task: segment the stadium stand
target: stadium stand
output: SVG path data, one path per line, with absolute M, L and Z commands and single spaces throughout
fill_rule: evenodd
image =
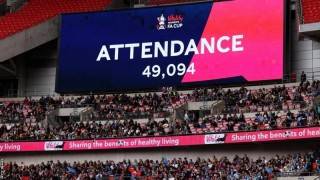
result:
M 151 180 L 157 179 L 170 180 L 188 179 L 203 180 L 268 180 L 291 176 L 313 176 L 320 180 L 320 82 L 314 67 L 319 64 L 318 41 L 311 42 L 308 49 L 304 44 L 300 51 L 291 49 L 291 40 L 286 40 L 285 44 L 290 51 L 296 51 L 304 55 L 294 63 L 290 55 L 284 60 L 286 65 L 284 73 L 289 73 L 290 84 L 282 84 L 287 82 L 284 77 L 281 84 L 262 85 L 257 82 L 251 82 L 256 86 L 238 87 L 233 83 L 229 87 L 191 88 L 183 91 L 172 88 L 164 88 L 157 92 L 140 91 L 136 94 L 121 90 L 122 94 L 94 94 L 101 91 L 86 91 L 87 95 L 75 95 L 73 91 L 68 95 L 39 96 L 50 94 L 45 90 L 40 95 L 38 89 L 53 89 L 47 83 L 53 84 L 49 78 L 58 74 L 47 71 L 59 68 L 56 64 L 59 54 L 56 47 L 44 47 L 44 51 L 52 48 L 54 52 L 43 53 L 28 51 L 36 47 L 26 48 L 1 60 L 7 62 L 0 64 L 0 74 L 11 69 L 7 68 L 12 66 L 14 77 L 18 79 L 18 90 L 25 92 L 29 89 L 34 89 L 35 93 L 29 94 L 17 93 L 16 98 L 0 98 L 0 179 L 11 180 L 35 180 L 39 179 L 60 180 L 68 179 L 81 180 L 91 179 L 98 180 L 110 179 Z M 23 38 L 16 40 L 13 36 L 22 34 L 36 26 L 54 21 L 56 32 L 60 20 L 55 17 L 63 13 L 88 12 L 103 10 L 108 6 L 112 8 L 113 4 L 120 0 L 26 0 L 27 2 L 15 10 L 0 17 L 0 41 L 13 40 L 11 46 L 5 47 L 8 49 L 28 41 Z M 320 0 L 298 0 L 300 24 L 308 26 L 320 21 Z M 142 0 L 140 5 L 153 6 L 193 2 L 199 0 Z M 167 141 L 176 138 L 180 143 L 148 146 L 131 145 L 137 139 Z M 152 26 L 156 28 L 161 13 L 157 13 L 152 22 Z M 274 137 L 258 139 L 249 138 L 272 133 Z M 239 138 L 248 137 L 246 141 L 226 141 L 234 136 Z M 58 33 L 52 38 L 43 43 L 57 43 Z M 85 109 L 85 118 L 80 118 L 81 114 L 80 109 Z M 182 139 L 189 142 L 195 141 L 194 144 L 182 144 Z M 98 144 L 103 141 L 103 146 L 94 147 L 94 143 Z M 121 4 L 131 4 L 131 1 L 124 0 Z M 190 108 L 191 104 L 197 106 L 197 110 Z M 142 24 L 146 25 L 144 19 L 139 17 Z M 25 87 L 30 81 L 33 86 Z M 127 139 L 130 145 L 123 145 Z M 73 120 L 73 112 L 78 113 Z M 42 73 L 29 73 L 37 70 Z M 290 134 L 298 133 L 297 138 Z M 30 39 L 40 38 L 32 35 Z M 302 70 L 301 79 L 297 78 Z M 129 22 L 119 21 L 125 25 Z M 37 46 L 43 46 L 39 41 Z M 310 66 L 312 72 L 307 71 Z M 303 69 L 310 76 L 305 75 Z M 303 130 L 305 134 L 299 135 Z M 108 144 L 112 141 L 114 145 Z
M 4 122 L 38 122 L 42 121 L 45 117 L 46 108 L 45 107 L 41 100 L 39 101 L 30 100 L 27 98 L 22 102 L 8 102 L 4 104 L 0 107 L 1 121 Z
M 22 7 L 18 11 L 11 13 L 7 14 L 4 16 L 0 17 L 0 39 L 3 39 L 11 35 L 38 24 L 56 16 L 62 13 L 83 12 L 102 10 L 106 8 L 111 2 L 111 0 L 89 0 L 91 1 L 83 0 L 70 0 L 66 1 L 62 0 L 57 1 L 55 0 L 30 0 Z
M 212 116 L 198 119 L 194 122 L 188 124 L 190 130 L 192 134 L 197 134 L 213 132 L 248 131 L 264 130 L 277 129 L 289 128 L 311 126 L 319 126 L 319 120 L 316 116 L 314 110 L 308 111 L 300 111 L 296 114 L 292 113 L 290 110 L 286 113 L 279 113 L 270 112 L 258 113 L 253 117 L 245 117 L 242 113 L 240 116 L 234 115 L 229 116 L 225 115 L 219 116 L 221 115 Z
M 308 104 L 312 103 L 313 97 L 319 94 L 319 81 L 315 81 L 311 83 L 309 82 L 304 83 L 299 86 L 288 87 L 280 86 L 268 89 L 262 88 L 252 90 L 244 88 L 236 89 L 235 90 L 218 88 L 208 89 L 196 89 L 191 92 L 180 92 L 163 90 L 160 94 L 152 93 L 132 95 L 97 95 L 73 97 L 64 96 L 54 97 L 42 97 L 39 99 L 34 99 L 26 98 L 22 101 L 18 102 L 7 101 L 3 101 L 0 117 L 2 122 L 16 122 L 20 119 L 24 120 L 35 114 L 43 113 L 47 109 L 51 107 L 55 108 L 80 107 L 94 107 L 95 111 L 92 118 L 94 120 L 100 120 L 134 118 L 146 118 L 152 116 L 157 113 L 157 117 L 166 117 L 169 112 L 185 103 L 189 102 L 221 100 L 225 101 L 225 107 L 222 113 L 241 113 L 283 110 L 288 110 L 304 108 Z M 38 122 L 43 119 L 38 118 L 32 118 L 32 122 Z
M 60 97 L 57 101 L 52 98 L 40 98 L 37 102 L 26 98 L 21 104 L 11 103 L 1 109 L 2 118 L 21 121 L 20 123 L 12 124 L 3 124 L 0 130 L 0 136 L 2 140 L 16 140 L 77 139 L 124 137 L 195 134 L 241 131 L 251 131 L 277 129 L 301 127 L 320 126 L 319 116 L 313 108 L 313 97 L 319 95 L 320 89 L 320 81 L 315 81 L 311 83 L 307 81 L 299 86 L 290 88 L 282 87 L 276 87 L 269 89 L 261 89 L 254 93 L 244 88 L 237 90 L 225 90 L 210 91 L 206 89 L 196 90 L 189 94 L 182 94 L 178 96 L 177 92 L 171 93 L 165 91 L 160 95 L 155 94 L 153 95 L 149 94 L 136 96 L 131 97 L 127 95 L 93 96 L 65 99 Z M 216 114 L 211 114 L 201 118 L 196 118 L 192 112 L 186 111 L 183 119 L 171 118 L 157 121 L 152 118 L 153 113 L 163 113 L 165 109 L 174 108 L 173 104 L 180 103 L 183 98 L 184 102 L 204 100 L 222 99 L 226 102 L 226 106 L 223 112 Z M 90 105 L 94 107 L 97 117 L 93 114 L 91 121 L 79 122 L 67 121 L 60 127 L 46 127 L 39 123 L 45 116 L 48 105 L 55 107 L 78 107 Z M 147 122 L 139 122 L 131 118 L 126 119 L 125 113 L 136 113 L 141 114 L 144 110 L 149 118 Z M 240 108 L 229 108 L 238 106 Z
M 308 23 L 313 23 L 320 22 L 320 1 L 318 0 L 301 0 L 302 4 L 303 18 L 303 23 L 307 24 Z
M 290 154 L 282 156 L 277 155 L 269 160 L 264 157 L 253 160 L 250 156 L 246 155 L 241 157 L 237 155 L 232 159 L 225 157 L 219 159 L 214 156 L 208 159 L 199 158 L 194 160 L 187 158 L 177 158 L 171 159 L 163 158 L 160 160 L 124 160 L 121 162 L 115 162 L 111 160 L 103 161 L 67 162 L 56 162 L 50 161 L 45 163 L 26 165 L 13 162 L 4 163 L 4 171 L 3 175 L 4 179 L 41 179 L 45 178 L 54 179 L 93 179 L 97 180 L 108 179 L 145 179 L 149 180 L 154 179 L 203 179 L 207 180 L 212 179 L 275 179 L 276 176 L 286 173 L 296 174 L 297 176 L 305 174 L 315 174 L 320 173 L 320 154 L 319 149 L 309 153 L 302 153 Z
M 262 114 L 256 115 L 256 118 L 247 118 L 244 116 L 213 116 L 202 119 L 198 119 L 191 121 L 178 120 L 174 121 L 165 119 L 159 122 L 150 119 L 147 123 L 140 123 L 134 120 L 122 121 L 109 121 L 70 123 L 65 123 L 62 127 L 56 128 L 46 128 L 37 123 L 33 124 L 24 123 L 11 125 L 3 125 L 0 129 L 0 138 L 5 141 L 32 140 L 60 140 L 83 139 L 88 139 L 124 137 L 177 135 L 198 134 L 208 133 L 229 132 L 266 130 L 302 127 L 319 126 L 320 122 L 314 111 L 300 111 L 296 114 L 289 112 L 285 114 L 278 114 L 267 112 L 262 116 Z

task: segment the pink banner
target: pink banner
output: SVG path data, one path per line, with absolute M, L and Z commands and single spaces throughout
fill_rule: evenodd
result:
M 170 147 L 179 146 L 200 145 L 204 145 L 204 135 L 193 135 L 191 136 L 182 136 L 160 137 L 137 138 L 117 139 L 111 139 L 93 140 L 71 141 L 65 142 L 63 150 L 69 150 L 73 151 L 80 150 L 90 150 L 95 149 L 93 150 L 104 149 L 122 149 L 135 148 Z
M 25 152 L 40 151 L 44 151 L 44 146 L 45 142 L 1 142 L 0 145 L 0 152 Z
M 305 139 L 320 138 L 320 127 L 314 127 L 310 128 L 303 128 L 289 129 L 265 131 L 247 132 L 226 133 L 199 135 L 173 136 L 161 137 L 148 137 L 134 138 L 112 139 L 86 140 L 62 141 L 50 141 L 28 142 L 4 142 L 0 143 L 0 152 L 26 152 L 49 151 L 75 151 L 98 150 L 123 149 L 146 148 L 171 147 L 191 146 L 215 144 L 221 144 L 225 143 L 228 144 L 243 143 L 258 142 L 275 141 L 294 140 Z
M 302 128 L 290 129 L 278 130 L 266 131 L 246 132 L 232 133 L 228 133 L 225 140 L 225 143 L 231 143 L 229 144 L 236 143 L 242 143 L 257 142 L 276 141 L 291 140 L 306 139 L 315 138 L 319 138 L 320 136 L 320 127 L 315 127 L 311 128 Z

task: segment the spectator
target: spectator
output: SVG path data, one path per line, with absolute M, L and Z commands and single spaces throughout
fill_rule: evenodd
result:
M 294 173 L 298 176 L 308 173 L 314 173 L 319 170 L 319 153 L 315 152 L 302 154 L 290 154 L 282 156 L 276 156 L 268 160 L 265 158 L 259 158 L 255 160 L 250 160 L 246 154 L 242 157 L 236 155 L 232 160 L 225 157 L 219 159 L 214 156 L 209 159 L 204 159 L 198 158 L 195 160 L 184 158 L 174 158 L 170 160 L 164 157 L 160 161 L 156 160 L 125 160 L 121 162 L 116 162 L 109 160 L 104 162 L 100 161 L 89 161 L 69 163 L 67 162 L 57 162 L 49 161 L 46 163 L 26 165 L 20 165 L 10 162 L 4 164 L 3 179 L 62 179 L 106 179 L 109 177 L 115 177 L 121 179 L 138 179 L 142 178 L 147 179 L 228 179 L 274 179 L 275 177 L 287 172 Z
M 302 70 L 301 77 L 301 81 L 302 83 L 306 82 L 306 78 L 307 80 L 305 72 L 303 71 Z
M 57 98 L 49 97 L 42 97 L 39 99 L 26 98 L 21 102 L 4 102 L 0 107 L 0 119 L 3 123 L 8 122 L 15 124 L 0 124 L 0 138 L 3 140 L 34 140 L 57 139 L 80 139 L 143 136 L 153 136 L 179 134 L 202 133 L 210 133 L 234 131 L 245 131 L 286 128 L 313 126 L 319 125 L 319 115 L 317 115 L 317 109 L 308 110 L 307 105 L 312 106 L 312 102 L 314 95 L 320 92 L 320 81 L 315 81 L 311 83 L 307 81 L 296 87 L 288 88 L 284 86 L 278 86 L 268 89 L 249 90 L 243 87 L 236 90 L 218 88 L 208 89 L 196 89 L 190 94 L 179 94 L 171 89 L 166 89 L 161 93 L 150 93 L 142 95 L 128 95 L 124 94 L 71 97 L 62 96 Z M 159 114 L 171 111 L 176 104 L 181 104 L 191 101 L 205 100 L 225 100 L 225 107 L 222 113 L 214 114 L 199 118 L 191 111 L 185 111 L 183 119 L 167 119 L 163 116 Z M 56 128 L 43 126 L 42 122 L 50 110 L 63 107 L 86 107 L 88 106 L 93 107 L 94 111 L 90 116 L 92 121 L 76 123 L 70 122 L 66 122 L 60 127 Z M 144 117 L 149 119 L 147 123 L 139 123 L 132 119 Z M 254 120 L 243 112 L 256 112 Z M 153 117 L 164 117 L 161 121 L 155 121 Z M 296 114 L 290 112 L 294 108 L 300 111 Z M 288 112 L 284 117 L 283 112 Z

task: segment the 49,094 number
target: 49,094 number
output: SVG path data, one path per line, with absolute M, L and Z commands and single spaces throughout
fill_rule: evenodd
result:
M 148 77 L 146 78 L 152 77 L 156 78 L 160 76 L 163 79 L 168 76 L 171 77 L 176 75 L 181 76 L 182 76 L 187 73 L 189 73 L 193 75 L 196 71 L 195 68 L 194 63 L 192 63 L 187 67 L 185 64 L 181 63 L 177 65 L 174 64 L 170 64 L 165 68 L 164 72 L 159 65 L 148 66 L 143 70 L 142 75 Z

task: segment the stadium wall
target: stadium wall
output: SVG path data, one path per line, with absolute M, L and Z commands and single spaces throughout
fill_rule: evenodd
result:
M 48 42 L 57 38 L 58 36 L 58 18 L 55 17 L 45 22 L 29 28 L 23 31 L 17 33 L 4 39 L 0 40 L 0 62 L 6 61 L 7 60 L 13 57 L 15 57 L 26 52 L 44 44 Z M 6 52 L 4 53 L 1 52 Z
M 18 85 L 18 96 L 41 96 L 54 95 L 55 76 L 56 72 L 56 59 L 46 57 L 48 58 L 32 58 L 26 61 L 21 59 L 17 64 L 18 69 L 17 74 L 19 80 Z
M 292 58 L 288 60 L 291 64 L 292 72 L 296 72 L 299 75 L 302 71 L 306 72 L 308 77 L 311 79 L 313 75 L 315 79 L 320 79 L 320 41 L 315 39 L 310 39 L 309 37 L 299 34 L 299 23 L 297 19 L 296 18 L 295 12 L 291 12 L 292 17 L 289 26 L 291 34 L 291 42 L 292 46 L 291 55 Z
M 56 72 L 56 68 L 54 67 L 36 67 L 28 69 L 27 73 L 27 77 L 26 81 L 27 85 L 26 87 L 27 91 L 26 95 L 29 96 L 33 96 L 37 95 L 40 96 L 53 95 L 54 93 L 55 76 Z
M 316 79 L 320 79 L 320 42 L 305 38 L 305 39 L 298 41 L 297 39 L 293 44 L 293 52 L 294 52 L 292 61 L 293 71 L 299 73 L 302 71 L 305 71 L 309 77 L 312 77 L 312 72 L 314 72 L 314 75 Z

